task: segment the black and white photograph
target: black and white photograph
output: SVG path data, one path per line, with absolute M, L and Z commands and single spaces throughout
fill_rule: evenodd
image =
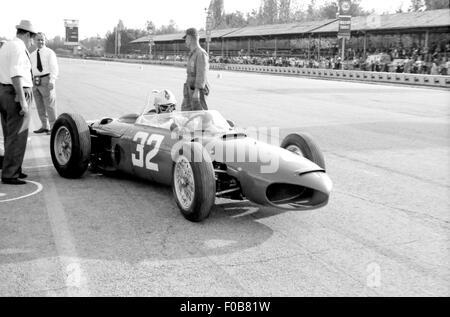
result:
M 237 312 L 276 313 L 281 306 L 280 299 L 450 297 L 450 0 L 136 0 L 20 1 L 1 1 L 0 42 L 0 297 L 5 298 L 106 298 L 173 299 L 166 311 L 212 315 Z

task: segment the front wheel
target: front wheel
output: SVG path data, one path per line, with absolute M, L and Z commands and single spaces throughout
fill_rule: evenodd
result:
M 90 158 L 91 148 L 91 143 L 89 127 L 84 119 L 79 114 L 70 114 L 64 113 L 56 121 L 52 129 L 50 144 L 50 150 L 53 164 L 60 175 L 65 178 L 72 179 L 80 178 L 87 170 Z
M 303 133 L 299 134 L 292 134 L 287 136 L 282 142 L 281 147 L 290 151 L 296 154 L 304 157 L 308 159 L 322 168 L 326 169 L 324 157 L 322 152 L 310 135 Z
M 175 162 L 173 170 L 172 187 L 175 200 L 184 217 L 188 220 L 194 222 L 200 222 L 208 218 L 215 202 L 216 190 L 215 175 L 213 165 L 207 158 L 209 158 L 208 154 L 201 144 L 193 142 L 184 145 L 179 155 L 175 158 Z

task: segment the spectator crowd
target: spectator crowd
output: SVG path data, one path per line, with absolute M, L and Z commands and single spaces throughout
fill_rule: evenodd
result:
M 235 56 L 225 56 L 210 54 L 210 63 L 255 65 L 266 66 L 289 67 L 327 69 L 339 69 L 384 72 L 409 73 L 418 74 L 445 75 L 450 75 L 450 42 L 443 49 L 439 48 L 430 49 L 418 47 L 410 48 L 396 48 L 381 50 L 375 49 L 366 51 L 350 49 L 346 50 L 345 59 L 342 63 L 341 55 L 337 53 L 337 49 L 335 55 L 329 54 L 320 56 L 316 51 L 310 54 L 304 53 L 300 55 L 288 54 L 281 51 L 277 57 L 274 53 L 267 52 L 251 55 L 246 54 L 243 50 L 235 53 Z M 177 62 L 187 62 L 187 55 L 181 53 L 174 55 L 164 55 L 158 54 L 152 58 L 160 61 Z M 122 55 L 121 58 L 130 59 L 150 59 L 147 54 Z
M 307 58 L 303 57 L 285 56 L 252 56 L 241 54 L 232 57 L 212 56 L 210 58 L 211 63 L 242 64 L 285 67 L 313 68 L 328 69 L 341 69 L 386 72 L 428 74 L 437 75 L 450 75 L 450 43 L 446 45 L 444 50 L 436 49 L 430 51 L 425 48 L 413 48 L 409 49 L 399 48 L 395 48 L 388 50 L 373 50 L 365 54 L 360 50 L 347 49 L 346 54 L 346 58 L 343 63 L 340 55 L 313 57 Z

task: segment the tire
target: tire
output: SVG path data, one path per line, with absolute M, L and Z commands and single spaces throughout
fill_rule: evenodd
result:
M 300 153 L 294 151 L 296 154 L 301 155 L 313 162 L 323 169 L 327 169 L 326 168 L 324 157 L 322 152 L 318 146 L 314 141 L 310 135 L 303 133 L 299 134 L 292 134 L 287 136 L 282 142 L 281 147 L 285 149 L 289 149 L 291 147 L 299 149 Z
M 194 158 L 209 158 L 209 155 L 200 143 L 194 142 L 185 144 L 182 148 L 179 154 L 175 159 L 172 177 L 172 188 L 175 200 L 184 217 L 191 222 L 200 222 L 208 218 L 215 202 L 216 192 L 216 185 L 214 169 L 211 161 L 203 159 L 199 160 L 194 160 Z M 181 180 L 179 171 L 187 172 L 187 177 Z M 183 193 L 190 192 L 190 199 L 183 200 Z M 184 187 L 180 182 L 185 182 Z
M 60 176 L 70 179 L 74 179 L 81 178 L 88 168 L 91 150 L 91 143 L 89 127 L 83 117 L 77 114 L 73 114 L 63 113 L 56 121 L 52 130 L 50 144 L 50 150 L 53 164 Z M 66 145 L 68 147 L 63 149 Z

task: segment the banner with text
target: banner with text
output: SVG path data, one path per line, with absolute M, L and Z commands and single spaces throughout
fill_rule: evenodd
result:
M 351 31 L 351 11 L 350 13 L 351 5 L 351 1 L 349 0 L 341 0 L 339 3 L 339 25 L 338 38 L 341 38 L 350 39 Z
M 65 35 L 66 33 L 65 41 L 65 45 L 70 46 L 75 46 L 79 45 L 79 21 L 77 20 L 64 20 L 65 28 L 66 30 Z

